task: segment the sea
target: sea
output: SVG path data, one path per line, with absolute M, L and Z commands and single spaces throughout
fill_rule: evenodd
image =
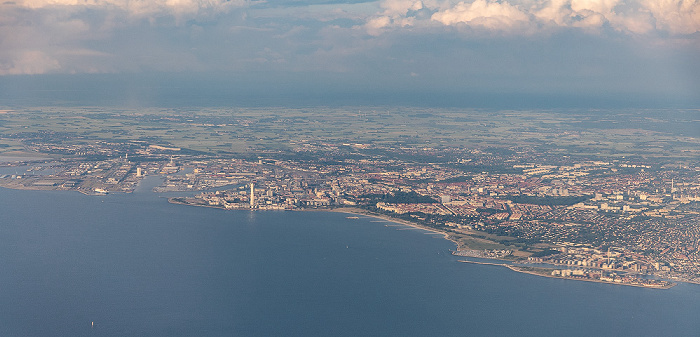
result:
M 0 188 L 0 336 L 509 336 L 700 336 L 700 285 L 684 284 L 665 290 L 547 278 L 514 272 L 499 266 L 469 264 L 450 254 L 455 245 L 436 234 L 369 217 L 349 218 L 347 213 L 225 210 L 170 204 L 165 195 L 150 192 L 158 177 L 148 177 L 135 193 L 88 196 L 74 192 L 13 190 Z

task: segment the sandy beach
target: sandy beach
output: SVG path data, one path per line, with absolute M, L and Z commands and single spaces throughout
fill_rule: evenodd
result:
M 391 222 L 426 231 L 441 235 L 447 240 L 459 245 L 457 241 L 451 238 L 450 237 L 449 233 L 433 228 L 417 224 L 413 222 L 408 221 L 378 214 L 371 213 L 367 211 L 357 208 L 339 208 L 335 209 L 321 210 L 324 211 L 328 211 L 356 215 L 361 215 L 371 217 L 382 220 L 387 222 Z

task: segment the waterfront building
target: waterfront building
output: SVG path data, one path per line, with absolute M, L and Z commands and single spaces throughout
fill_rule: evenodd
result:
M 254 208 L 255 202 L 254 187 L 254 183 L 251 182 L 250 187 L 250 208 Z

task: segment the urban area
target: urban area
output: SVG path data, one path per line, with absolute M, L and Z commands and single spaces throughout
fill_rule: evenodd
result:
M 349 142 L 345 139 L 322 139 L 309 136 L 294 140 L 289 149 L 260 148 L 233 153 L 196 150 L 154 137 L 112 141 L 56 130 L 10 131 L 9 126 L 0 136 L 7 143 L 5 157 L 19 152 L 34 156 L 1 163 L 0 186 L 17 189 L 72 190 L 87 194 L 128 193 L 134 190 L 144 176 L 160 176 L 163 183 L 154 190 L 161 193 L 180 192 L 169 198 L 172 203 L 228 209 L 259 210 L 332 210 L 383 217 L 443 233 L 458 245 L 453 254 L 467 258 L 487 258 L 503 260 L 510 269 L 546 276 L 667 289 L 675 282 L 700 282 L 700 164 L 696 137 L 686 136 L 682 141 L 686 149 L 678 156 L 666 156 L 661 131 L 653 133 L 657 143 L 651 151 L 636 155 L 607 154 L 598 149 L 563 152 L 557 148 L 509 143 L 463 146 L 449 142 L 440 146 L 402 142 Z M 559 133 L 569 131 L 549 128 Z

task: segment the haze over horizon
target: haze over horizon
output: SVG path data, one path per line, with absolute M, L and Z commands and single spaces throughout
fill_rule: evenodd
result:
M 45 104 L 207 105 L 364 104 L 409 104 L 438 106 L 513 107 L 546 106 L 587 107 L 671 107 L 698 108 L 700 102 L 700 0 L 552 0 L 462 1 L 346 0 L 252 1 L 188 0 L 174 1 L 86 0 L 19 0 L 0 4 L 0 98 L 5 105 L 38 103 Z

